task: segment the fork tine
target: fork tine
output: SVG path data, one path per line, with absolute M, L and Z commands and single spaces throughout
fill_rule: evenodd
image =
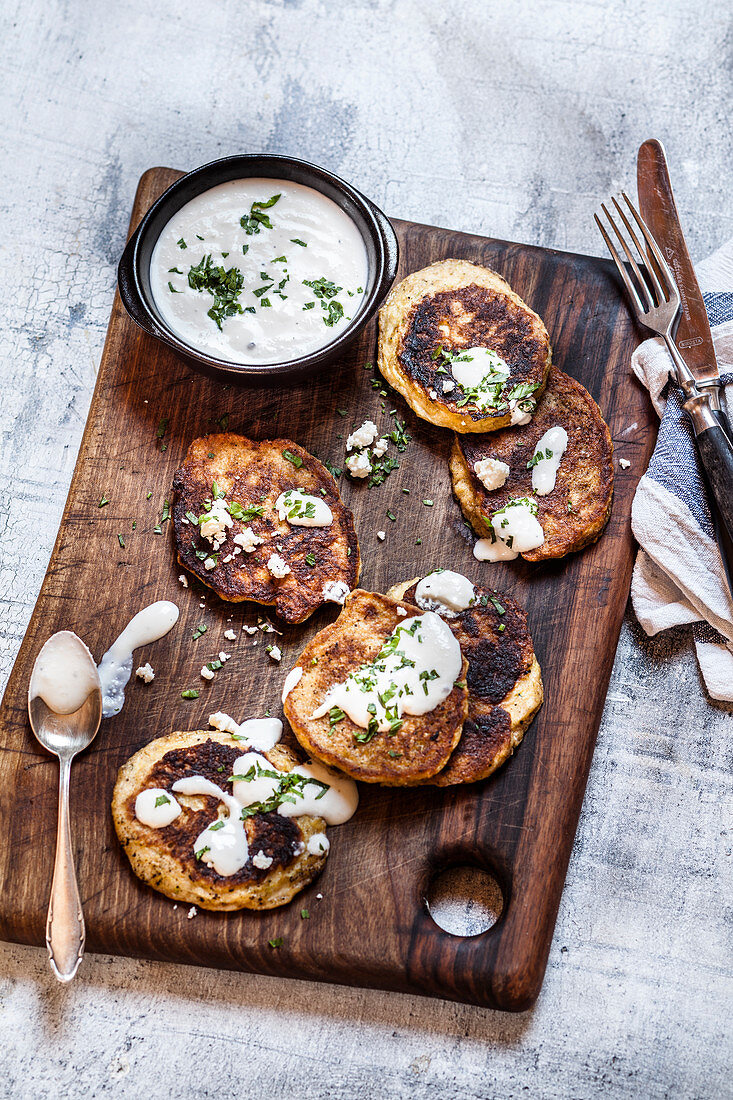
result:
M 612 196 L 612 201 L 628 232 L 639 254 L 646 273 L 646 286 L 650 290 L 654 305 L 658 305 L 667 300 L 664 287 L 654 266 L 647 260 L 645 251 L 630 222 L 615 196 Z
M 645 300 L 644 311 L 654 307 L 656 303 L 648 285 L 634 256 L 624 237 L 620 231 L 614 219 L 603 203 L 602 208 L 623 249 L 640 287 L 640 298 L 643 294 Z M 622 212 L 620 212 L 630 232 L 631 237 L 638 247 L 638 242 L 628 222 Z M 643 253 L 639 254 L 643 257 Z
M 625 287 L 634 307 L 640 315 L 646 313 L 646 308 L 642 303 L 638 293 L 628 274 L 628 273 L 616 249 L 597 214 L 594 212 L 594 218 L 603 238 L 614 261 Z
M 653 308 L 655 303 L 637 262 L 625 239 L 605 204 L 601 203 L 601 207 L 608 221 L 621 245 L 638 283 L 637 295 L 643 312 Z
M 622 191 L 621 194 L 641 231 L 661 274 L 667 282 L 667 293 L 664 300 L 670 301 L 675 295 L 679 296 L 678 288 L 667 263 L 650 231 L 626 193 Z

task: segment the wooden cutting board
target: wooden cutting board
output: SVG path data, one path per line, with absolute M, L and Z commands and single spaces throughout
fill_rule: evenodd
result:
M 317 380 L 272 389 L 231 387 L 199 376 L 132 323 L 115 297 L 104 353 L 66 507 L 46 577 L 2 703 L 0 771 L 0 937 L 30 944 L 43 944 L 56 828 L 56 763 L 37 746 L 26 719 L 26 691 L 33 658 L 52 631 L 71 627 L 87 642 L 97 660 L 136 610 L 158 598 L 173 599 L 181 608 L 181 621 L 169 636 L 136 657 L 151 660 L 157 675 L 151 686 L 132 681 L 123 713 L 104 722 L 91 750 L 76 761 L 72 775 L 73 837 L 90 950 L 427 994 L 509 1010 L 525 1010 L 539 993 L 629 588 L 632 563 L 630 500 L 654 444 L 650 405 L 629 371 L 629 357 L 638 340 L 609 262 L 396 221 L 401 250 L 400 276 L 446 257 L 467 258 L 495 268 L 544 319 L 553 342 L 555 362 L 589 388 L 610 424 L 618 455 L 631 459 L 630 470 L 618 470 L 611 523 L 597 545 L 555 563 L 476 563 L 446 469 L 452 435 L 418 420 L 396 394 L 380 397 L 364 364 L 376 360 L 376 322 L 370 325 L 340 367 Z M 257 622 L 256 607 L 223 603 L 194 584 L 186 592 L 179 583 L 170 522 L 153 532 L 190 439 L 225 426 L 258 439 L 282 434 L 342 467 L 345 435 L 368 416 L 387 429 L 394 408 L 414 438 L 391 477 L 380 488 L 340 481 L 344 498 L 354 511 L 364 564 L 362 586 L 377 590 L 444 565 L 513 595 L 526 607 L 545 683 L 546 701 L 513 759 L 487 782 L 464 788 L 403 791 L 362 787 L 360 808 L 351 822 L 331 831 L 332 849 L 324 875 L 283 911 L 198 915 L 195 919 L 135 879 L 116 841 L 108 806 L 117 769 L 140 745 L 173 729 L 205 728 L 209 712 L 222 708 L 238 718 L 280 713 L 281 682 L 307 640 L 336 614 L 331 607 L 300 627 L 283 628 L 281 667 L 240 626 Z M 435 871 L 460 863 L 489 869 L 505 895 L 503 916 L 491 930 L 474 937 L 451 936 L 435 925 L 423 900 Z M 131 227 L 180 172 L 156 167 L 141 177 Z M 198 669 L 224 647 L 233 657 L 208 686 Z M 180 698 L 189 686 L 202 690 L 196 702 Z M 236 644 L 222 638 L 230 625 L 238 632 Z M 191 637 L 200 622 L 209 628 L 197 641 Z

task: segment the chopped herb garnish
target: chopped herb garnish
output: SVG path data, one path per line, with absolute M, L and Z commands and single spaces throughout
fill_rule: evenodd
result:
M 180 238 L 177 242 L 178 245 L 180 249 L 187 249 L 187 245 L 184 239 Z
M 303 465 L 303 459 L 299 455 L 293 454 L 290 450 L 286 450 L 282 452 L 284 458 L 293 464 L 294 467 L 298 469 Z
M 155 805 L 154 803 L 155 809 L 165 804 L 169 804 L 170 800 L 168 796 L 164 794 L 156 796 Z
M 496 597 L 490 595 L 489 600 L 496 610 L 499 615 L 505 614 L 505 608 L 501 604 Z
M 426 506 L 430 507 L 434 506 L 434 501 L 430 499 L 423 499 L 422 503 Z
M 310 915 L 309 911 L 306 907 L 301 910 L 300 916 L 301 914 L 301 919 L 305 920 L 309 919 Z
M 207 845 L 195 852 L 195 859 L 201 860 L 206 852 L 210 850 L 210 846 Z
M 152 496 L 152 491 L 148 491 L 146 495 L 146 500 L 149 500 Z
M 278 948 L 282 946 L 284 942 L 283 937 L 279 937 L 272 939 L 268 940 L 268 943 L 271 948 Z
M 213 266 L 211 254 L 207 254 L 201 260 L 199 264 L 191 267 L 188 273 L 188 283 L 191 288 L 200 292 L 206 291 L 214 297 L 214 303 L 207 313 L 221 331 L 223 320 L 235 314 L 244 312 L 238 299 L 244 285 L 244 278 L 239 268 L 233 267 L 226 270 L 220 265 Z
M 187 689 L 180 694 L 183 699 L 199 699 L 199 691 L 195 689 Z
M 166 433 L 169 422 L 169 417 L 163 417 L 160 421 L 156 433 L 156 437 L 159 441 L 163 438 Z
M 316 306 L 314 302 L 309 302 L 305 304 L 304 304 L 302 308 L 303 311 L 312 309 Z
M 192 636 L 193 640 L 196 640 L 205 633 L 207 632 L 207 628 L 206 624 L 201 623 L 195 630 Z
M 396 521 L 396 517 L 395 515 L 391 510 L 387 510 L 386 512 L 387 518 L 394 522 Z
M 172 285 L 171 281 L 168 281 L 168 287 L 170 292 L 173 293 L 181 293 L 181 291 L 175 289 Z
M 173 268 L 169 269 L 168 268 L 169 273 L 183 274 L 182 270 L 181 270 L 176 267 Z
M 222 431 L 226 431 L 228 427 L 229 423 L 229 413 L 224 413 L 217 421 L 218 425 Z
M 305 561 L 310 567 L 314 567 L 316 563 L 315 557 L 313 553 L 308 553 L 305 557 Z
M 117 537 L 118 537 L 119 544 L 121 548 L 125 548 L 125 542 L 122 534 L 118 533 Z
M 224 819 L 220 819 L 215 823 L 209 826 L 209 831 L 217 831 L 224 827 L 225 823 Z
M 256 201 L 252 203 L 249 215 L 243 215 L 240 220 L 240 225 L 244 228 L 247 235 L 259 234 L 260 230 L 262 226 L 269 229 L 273 228 L 272 224 L 268 215 L 262 213 L 262 211 L 271 207 L 278 201 L 281 195 L 277 194 L 264 201 Z
M 307 247 L 307 246 L 306 242 L 296 238 L 292 239 L 291 238 L 291 243 L 294 243 L 302 247 Z
M 109 503 L 109 499 L 104 495 L 103 494 L 99 501 L 98 506 L 100 508 L 105 506 Z

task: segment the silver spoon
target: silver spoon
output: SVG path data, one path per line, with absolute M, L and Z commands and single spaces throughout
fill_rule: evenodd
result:
M 88 747 L 98 731 L 102 714 L 102 691 L 97 668 L 86 645 L 72 632 L 64 631 L 52 636 L 41 650 L 34 664 L 29 690 L 28 707 L 31 726 L 37 739 L 43 747 L 59 758 L 59 791 L 56 850 L 53 879 L 46 928 L 46 941 L 52 970 L 60 982 L 68 982 L 75 976 L 84 953 L 85 941 L 85 925 L 74 865 L 69 818 L 69 784 L 71 763 L 75 755 Z M 53 642 L 61 642 L 68 652 L 71 672 L 82 678 L 89 674 L 91 690 L 79 707 L 70 713 L 55 713 L 36 692 L 34 679 L 45 650 Z

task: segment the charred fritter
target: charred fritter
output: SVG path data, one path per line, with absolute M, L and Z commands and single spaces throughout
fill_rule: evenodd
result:
M 222 876 L 194 853 L 195 842 L 205 828 L 222 817 L 223 808 L 221 800 L 207 795 L 186 795 L 172 791 L 175 781 L 200 775 L 231 795 L 233 764 L 246 751 L 228 734 L 215 731 L 175 732 L 148 743 L 120 768 L 112 799 L 112 810 L 116 833 L 136 875 L 144 882 L 174 900 L 212 910 L 269 909 L 286 904 L 322 871 L 328 852 L 312 853 L 307 846 L 310 838 L 327 830 L 324 819 L 311 816 L 285 817 L 275 812 L 254 813 L 243 822 L 250 854 L 243 868 L 230 875 Z M 158 788 L 177 799 L 182 812 L 165 827 L 149 827 L 136 818 L 135 806 L 138 794 L 149 788 Z M 288 773 L 298 762 L 291 752 L 279 744 L 261 755 L 278 772 Z
M 457 675 L 448 696 L 431 710 L 421 715 L 404 713 L 387 731 L 374 732 L 355 723 L 338 707 L 330 708 L 322 717 L 312 717 L 324 705 L 331 688 L 367 667 L 372 669 L 384 651 L 392 646 L 396 629 L 423 614 L 418 608 L 379 594 L 357 590 L 349 596 L 337 621 L 318 633 L 301 654 L 297 663 L 303 670 L 300 680 L 285 698 L 285 714 L 299 742 L 312 755 L 357 780 L 388 785 L 408 785 L 435 775 L 447 762 L 458 741 L 467 712 L 468 696 L 465 680 L 467 664 L 457 651 Z
M 468 261 L 448 259 L 411 274 L 393 288 L 380 311 L 378 366 L 385 378 L 397 389 L 420 418 L 462 433 L 483 432 L 504 427 L 530 414 L 544 387 L 551 360 L 549 337 L 542 321 L 496 272 Z
M 558 558 L 581 549 L 598 539 L 610 516 L 613 492 L 613 447 L 609 430 L 595 401 L 581 384 L 553 366 L 547 385 L 530 424 L 484 435 L 456 435 L 450 459 L 450 468 L 454 491 L 464 514 L 479 537 L 484 539 L 489 533 L 489 518 L 513 499 L 530 498 L 536 500 L 538 520 L 544 532 L 544 544 L 521 555 L 530 561 Z M 533 465 L 535 448 L 544 435 L 558 425 L 567 432 L 567 447 L 560 460 L 554 487 L 546 496 L 533 494 Z M 505 483 L 489 491 L 478 475 L 477 467 L 488 458 L 502 462 L 509 468 Z
M 360 554 L 351 511 L 342 503 L 333 477 L 317 459 L 287 438 L 256 442 L 231 433 L 202 437 L 191 442 L 183 466 L 175 473 L 173 518 L 178 561 L 225 600 L 235 602 L 247 600 L 273 606 L 285 622 L 302 622 L 327 600 L 342 602 L 345 594 L 356 585 L 360 571 Z
M 460 739 L 445 767 L 436 775 L 424 782 L 432 785 L 445 786 L 475 782 L 486 778 L 502 765 L 519 744 L 543 701 L 543 687 L 540 667 L 535 655 L 524 609 L 511 598 L 492 589 L 476 585 L 474 589 L 475 603 L 446 620 L 459 643 L 467 661 L 468 713 Z M 407 581 L 390 589 L 387 595 L 415 603 L 417 581 Z

